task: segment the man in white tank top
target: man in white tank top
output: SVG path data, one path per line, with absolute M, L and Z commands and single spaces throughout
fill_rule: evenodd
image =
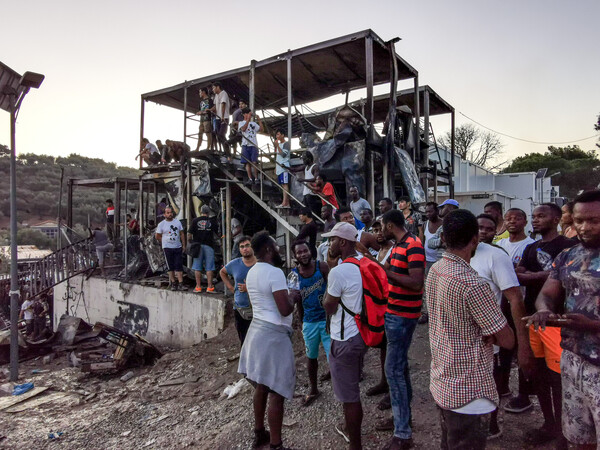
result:
M 427 219 L 422 229 L 421 239 L 425 250 L 426 261 L 425 274 L 425 278 L 426 278 L 432 265 L 439 260 L 443 253 L 443 249 L 439 248 L 435 249 L 428 246 L 427 243 L 431 238 L 435 238 L 438 230 L 442 225 L 442 220 L 439 216 L 438 209 L 438 204 L 435 202 L 427 202 L 425 210 L 425 215 Z M 424 296 L 423 301 L 423 311 L 424 311 L 418 321 L 419 324 L 423 324 L 428 322 L 428 316 L 426 300 Z

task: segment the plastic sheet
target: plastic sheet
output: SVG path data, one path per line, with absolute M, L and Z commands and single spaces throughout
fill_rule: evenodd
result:
M 421 185 L 414 165 L 409 155 L 405 150 L 395 147 L 395 164 L 399 169 L 402 176 L 402 181 L 407 191 L 412 203 L 416 205 L 417 204 L 425 203 L 428 200 Z

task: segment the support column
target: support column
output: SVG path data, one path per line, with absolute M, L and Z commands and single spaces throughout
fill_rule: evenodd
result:
M 115 208 L 114 223 L 114 241 L 116 242 L 120 237 L 120 228 L 118 225 L 121 221 L 121 194 L 119 181 L 117 178 L 114 184 L 114 204 Z
M 187 95 L 188 91 L 187 80 L 184 89 L 184 103 L 183 110 L 184 108 L 183 115 L 184 120 L 183 125 L 183 142 L 186 143 L 187 137 Z
M 141 98 L 141 105 L 140 126 L 140 144 L 141 146 L 141 142 L 144 137 L 144 131 L 145 111 L 145 102 L 143 96 Z M 142 169 L 142 166 L 143 158 L 139 157 L 139 168 Z
M 9 352 L 10 364 L 10 381 L 17 382 L 19 374 L 19 342 L 18 321 L 20 308 L 19 303 L 19 292 L 20 288 L 18 275 L 17 216 L 17 198 L 16 169 L 16 94 L 9 95 L 10 109 L 10 127 L 11 143 L 10 166 L 10 239 L 11 262 L 10 273 L 11 277 L 10 284 L 10 305 L 11 309 L 10 314 L 10 325 L 11 335 Z
M 72 229 L 73 227 L 73 183 L 72 179 L 69 179 L 67 183 L 67 226 Z
M 365 113 L 369 128 L 369 135 L 370 135 L 373 127 L 374 115 L 373 85 L 374 84 L 373 65 L 373 37 L 370 35 L 365 38 L 365 56 L 366 90 L 366 104 Z
M 287 57 L 286 64 L 287 62 L 287 97 L 288 111 L 287 115 L 288 115 L 287 119 L 288 129 L 288 139 L 291 150 L 292 130 L 292 104 L 293 100 L 292 91 L 292 68 L 291 64 L 292 60 L 291 53 Z
M 425 173 L 426 177 L 422 179 L 422 186 L 426 195 L 426 198 L 428 198 L 429 177 L 428 179 L 430 165 L 429 162 L 429 147 L 430 141 L 429 139 L 430 119 L 429 115 L 430 111 L 430 97 L 428 89 L 424 87 L 424 138 L 426 146 L 422 151 L 420 156 L 421 160 L 422 169 L 426 169 Z
M 144 208 L 144 184 L 143 180 L 140 180 L 138 190 L 139 188 L 138 207 L 138 220 L 140 232 L 139 236 L 142 238 L 145 233 L 145 226 L 147 218 L 147 209 Z
M 419 80 L 417 74 L 414 79 L 414 107 L 415 129 L 414 140 L 413 159 L 413 163 L 420 162 L 421 157 L 420 148 L 420 107 L 419 84 Z
M 248 104 L 251 111 L 255 112 L 255 76 L 256 60 L 252 60 L 250 64 L 249 83 L 249 95 Z
M 395 50 L 395 43 L 398 39 L 397 38 L 388 42 L 388 49 L 390 56 L 390 98 L 388 124 L 388 129 L 386 137 L 384 150 L 383 175 L 383 191 L 384 197 L 392 198 L 395 192 L 394 179 L 393 175 L 390 177 L 392 157 L 394 157 L 395 150 L 397 114 L 397 97 L 398 71 L 397 60 Z
M 125 225 L 123 228 L 123 241 L 124 263 L 124 270 L 125 280 L 127 278 L 128 248 L 127 249 L 128 228 L 126 220 L 126 216 L 128 212 L 128 195 L 129 191 L 128 186 L 128 182 L 126 179 L 125 184 L 125 214 L 124 221 Z
M 232 240 L 231 223 L 232 219 L 231 196 L 231 190 L 230 183 L 227 182 L 225 190 L 225 226 L 226 246 L 226 250 L 225 261 L 230 262 L 232 253 Z

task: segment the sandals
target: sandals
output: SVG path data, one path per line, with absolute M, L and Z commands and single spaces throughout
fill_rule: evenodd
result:
M 303 397 L 302 404 L 303 407 L 306 407 L 313 403 L 316 399 L 320 397 L 321 393 L 319 392 L 315 394 L 308 394 Z

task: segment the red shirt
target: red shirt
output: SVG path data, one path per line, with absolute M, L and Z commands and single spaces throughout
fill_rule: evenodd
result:
M 322 189 L 321 193 L 327 200 L 327 201 L 333 205 L 335 209 L 339 209 L 339 207 L 335 194 L 333 186 L 330 182 L 326 182 Z M 323 199 L 321 204 L 325 205 L 326 203 Z
M 411 233 L 407 232 L 400 242 L 396 243 L 388 259 L 390 266 L 390 270 L 396 274 L 409 276 L 409 269 L 421 268 L 425 270 L 425 252 L 420 240 Z M 389 293 L 388 304 L 386 312 L 392 314 L 407 318 L 419 318 L 421 314 L 422 300 L 423 290 L 415 291 L 403 287 L 389 277 Z

